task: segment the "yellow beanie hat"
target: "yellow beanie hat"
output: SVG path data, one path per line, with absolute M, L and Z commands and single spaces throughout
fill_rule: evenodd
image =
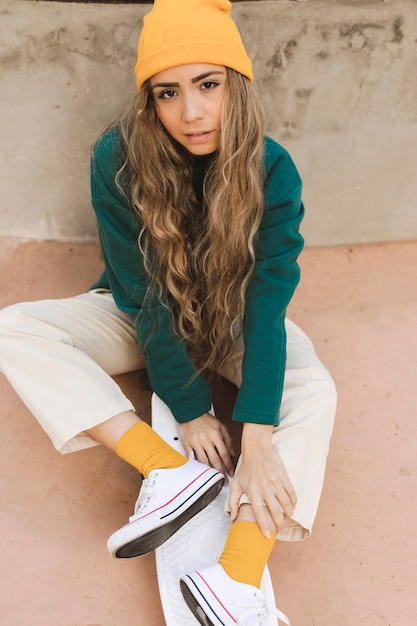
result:
M 252 64 L 246 52 L 237 28 L 231 17 L 231 3 L 227 0 L 155 0 L 152 10 L 145 16 L 141 35 L 139 40 L 137 62 L 135 69 L 138 88 L 140 90 L 147 79 L 159 72 L 175 66 L 193 63 L 207 63 L 227 66 L 238 71 L 253 81 Z

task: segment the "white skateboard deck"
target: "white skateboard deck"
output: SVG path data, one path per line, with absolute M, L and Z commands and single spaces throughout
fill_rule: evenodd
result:
M 186 604 L 181 594 L 179 582 L 183 574 L 217 562 L 224 545 L 230 525 L 230 520 L 224 509 L 229 487 L 225 485 L 214 501 L 180 528 L 174 535 L 155 551 L 158 583 L 163 611 L 167 626 L 198 626 L 198 622 Z M 154 393 L 151 400 L 152 416 L 152 428 L 173 447 L 184 455 L 184 450 L 178 435 L 177 424 L 167 405 Z M 274 592 L 268 568 L 266 566 L 262 582 L 262 588 L 271 605 L 275 606 Z M 269 626 L 277 626 L 278 622 L 276 618 L 272 618 Z

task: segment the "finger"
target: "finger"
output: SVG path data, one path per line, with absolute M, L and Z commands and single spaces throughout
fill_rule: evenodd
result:
M 211 465 L 210 461 L 204 447 L 195 445 L 192 449 L 193 449 L 196 460 L 206 465 Z
M 215 448 L 228 475 L 233 477 L 234 473 L 234 467 L 233 460 L 230 453 L 230 450 L 221 438 L 216 445 Z
M 292 484 L 288 478 L 285 485 L 286 491 L 290 499 L 290 500 L 293 507 L 294 509 L 297 503 L 297 497 L 296 492 Z
M 227 428 L 222 423 L 221 425 L 221 431 L 223 438 L 223 439 L 231 457 L 237 456 L 233 444 L 233 440 Z
M 218 471 L 224 474 L 227 482 L 227 478 L 225 470 L 225 466 L 216 448 L 212 445 L 209 447 L 205 446 L 205 453 L 207 458 L 210 465 Z
M 229 503 L 230 513 L 232 521 L 233 521 L 237 518 L 239 510 L 239 503 L 242 493 L 243 493 L 239 486 L 233 481 L 230 488 L 229 499 Z
M 273 499 L 268 502 L 268 506 L 273 512 L 277 511 L 277 515 L 280 513 L 288 518 L 292 517 L 294 510 L 294 508 L 290 499 L 286 491 L 282 488 L 281 490 L 277 490 L 273 495 Z
M 252 510 L 256 521 L 261 531 L 268 540 L 271 536 L 271 532 L 270 525 L 268 518 L 267 511 L 268 507 L 264 505 L 262 501 L 258 497 L 255 501 L 251 499 Z M 274 519 L 271 514 L 272 519 Z
M 285 519 L 283 509 L 282 509 L 278 500 L 274 498 L 272 498 L 265 502 L 265 507 L 272 523 L 274 525 L 276 533 L 283 532 L 285 527 Z
M 282 488 L 276 492 L 276 496 L 284 512 L 287 517 L 291 517 L 293 515 L 295 506 L 297 501 L 295 491 L 292 485 L 289 480 L 284 482 Z
M 188 444 L 183 441 L 181 442 L 182 444 L 184 449 L 185 457 L 186 455 L 187 459 L 193 450 Z
M 211 464 L 217 469 L 221 466 L 221 471 L 231 476 L 233 475 L 234 469 L 232 458 L 223 438 L 221 431 L 213 433 L 211 439 L 202 443 Z

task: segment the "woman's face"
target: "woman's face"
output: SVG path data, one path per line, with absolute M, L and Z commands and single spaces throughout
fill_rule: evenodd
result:
M 208 64 L 188 64 L 165 70 L 154 75 L 151 79 L 151 86 L 158 116 L 161 122 L 170 135 L 193 155 L 207 155 L 218 149 L 221 124 L 221 109 L 224 101 L 226 89 L 226 67 Z

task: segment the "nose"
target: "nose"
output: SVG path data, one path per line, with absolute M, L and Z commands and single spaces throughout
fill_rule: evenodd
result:
M 204 114 L 201 104 L 199 101 L 198 95 L 193 93 L 189 94 L 184 94 L 183 98 L 182 115 L 182 119 L 187 122 L 191 122 L 202 118 Z

